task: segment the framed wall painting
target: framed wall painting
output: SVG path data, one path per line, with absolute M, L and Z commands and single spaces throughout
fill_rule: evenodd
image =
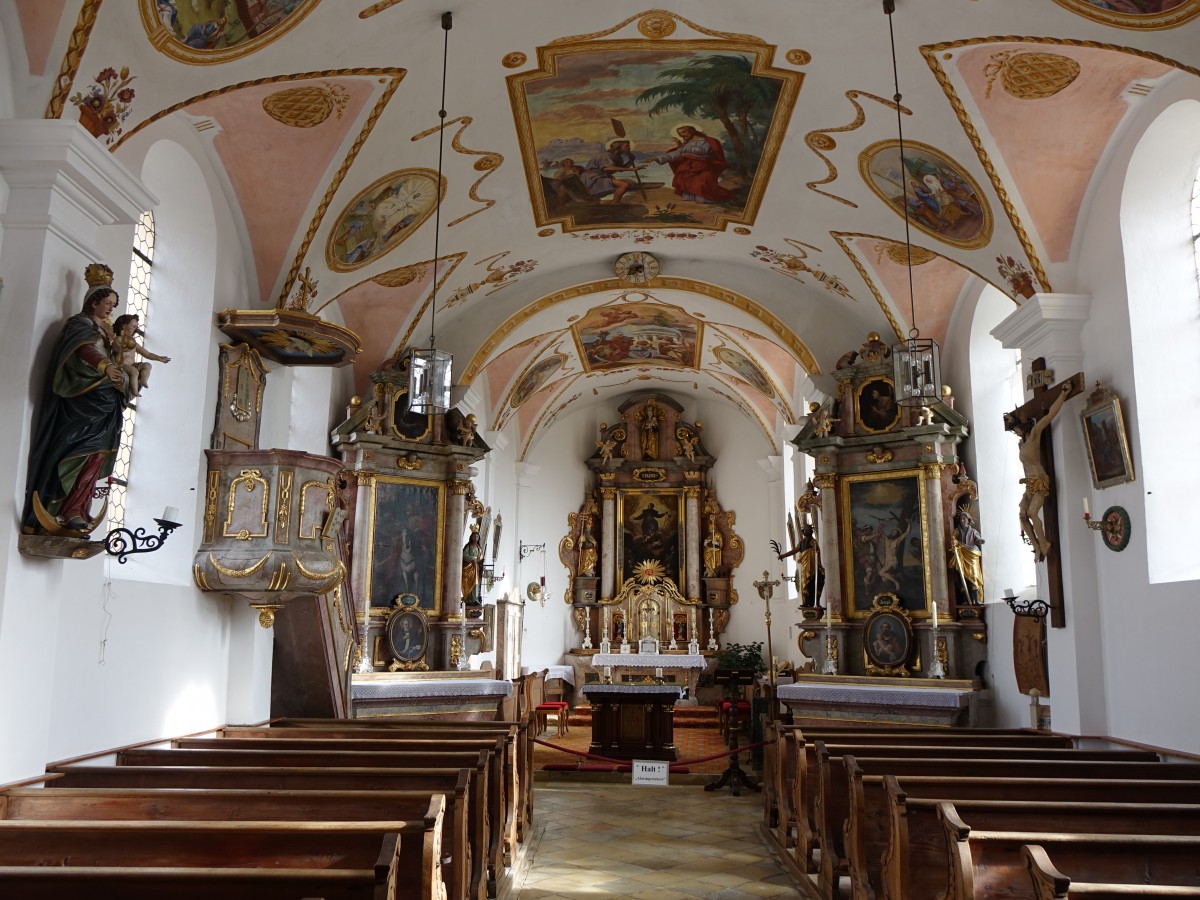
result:
M 915 645 L 911 623 L 907 615 L 898 608 L 899 601 L 895 594 L 886 591 L 874 599 L 871 612 L 863 627 L 863 646 L 865 667 L 868 674 L 908 676 L 911 669 L 919 668 L 919 660 L 913 661 Z
M 401 594 L 415 594 L 418 607 L 430 614 L 440 612 L 442 563 L 444 550 L 441 524 L 444 520 L 446 485 L 393 476 L 380 475 L 374 479 L 369 502 L 369 556 L 365 589 L 371 609 L 390 608 L 395 597 Z
M 869 379 L 861 384 L 855 392 L 855 406 L 856 424 L 864 431 L 875 433 L 889 432 L 898 424 L 900 417 L 900 409 L 895 396 L 895 389 L 892 379 L 880 375 Z
M 1094 487 L 1100 489 L 1135 480 L 1120 401 L 1113 392 L 1098 385 L 1089 396 L 1088 404 L 1080 414 Z
M 842 480 L 841 513 L 844 596 L 850 599 L 850 613 L 854 618 L 868 615 L 877 596 L 883 593 L 896 594 L 900 608 L 913 612 L 917 618 L 928 617 L 932 601 L 931 573 L 928 546 L 929 516 L 925 481 L 919 468 L 845 476 Z
M 618 496 L 617 514 L 620 532 L 618 568 L 621 583 L 637 574 L 654 574 L 661 579 L 668 579 L 678 587 L 685 562 L 682 557 L 683 543 L 680 538 L 684 520 L 684 499 L 682 490 L 620 490 Z
M 386 630 L 388 647 L 393 659 L 389 666 L 389 671 L 420 669 L 428 669 L 425 658 L 429 643 L 428 624 L 424 613 L 415 604 L 416 597 L 407 597 L 409 604 L 398 606 L 388 619 Z

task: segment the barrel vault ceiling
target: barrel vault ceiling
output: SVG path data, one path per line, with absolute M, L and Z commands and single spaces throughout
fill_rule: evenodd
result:
M 827 389 L 836 360 L 874 331 L 891 341 L 913 327 L 941 341 L 961 299 L 986 282 L 1019 303 L 1036 291 L 1071 291 L 1078 281 L 1071 252 L 1094 178 L 1135 107 L 1169 80 L 1200 75 L 1200 0 L 898 0 L 893 18 L 902 99 L 896 114 L 887 17 L 879 0 L 677 0 L 660 9 L 619 0 L 599 5 L 543 0 L 16 0 L 1 11 L 21 116 L 87 120 L 111 153 L 133 157 L 183 124 L 211 163 L 246 248 L 245 280 L 264 309 L 293 302 L 305 280 L 317 288 L 309 310 L 356 331 L 364 345 L 353 372 L 356 392 L 367 393 L 369 373 L 406 346 L 427 343 L 436 280 L 436 343 L 455 354 L 455 377 L 481 421 L 527 451 L 558 417 L 645 388 L 737 407 L 772 446 L 792 435 L 814 390 Z M 630 251 L 653 255 L 660 272 L 644 283 L 616 276 L 615 262 Z M 439 121 L 445 11 L 451 11 L 443 134 Z M 912 220 L 912 299 L 904 240 L 904 203 Z M 610 151 L 638 168 L 605 176 Z M 693 152 L 672 153 L 683 125 Z M 906 140 L 904 166 L 897 149 L 898 117 Z M 444 144 L 443 182 L 437 185 L 439 137 Z M 442 195 L 435 263 L 435 208 Z

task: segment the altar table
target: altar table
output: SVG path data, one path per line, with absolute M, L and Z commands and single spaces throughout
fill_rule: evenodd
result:
M 674 705 L 681 695 L 681 688 L 670 685 L 622 685 L 588 684 L 580 690 L 592 706 L 592 743 L 588 752 L 601 756 L 622 759 L 677 760 L 677 753 L 673 738 L 673 717 Z
M 511 681 L 474 677 L 447 677 L 451 673 L 439 673 L 440 678 L 429 674 L 424 678 L 416 678 L 406 673 L 374 673 L 352 676 L 351 697 L 354 718 L 365 718 L 379 716 L 408 716 L 452 720 L 492 720 L 506 718 L 505 709 L 513 692 L 513 685 Z
M 974 724 L 977 692 L 974 682 L 963 680 L 906 679 L 845 676 L 840 677 L 810 678 L 799 676 L 796 683 L 777 686 L 777 698 L 789 708 L 796 723 L 809 725 L 834 722 L 863 722 L 957 726 Z

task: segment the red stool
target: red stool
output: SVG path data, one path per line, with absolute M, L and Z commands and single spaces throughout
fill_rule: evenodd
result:
M 568 703 L 564 701 L 552 701 L 542 703 L 535 707 L 535 721 L 537 730 L 539 734 L 548 728 L 550 715 L 555 717 L 558 736 L 563 736 L 568 733 L 567 719 L 568 715 Z

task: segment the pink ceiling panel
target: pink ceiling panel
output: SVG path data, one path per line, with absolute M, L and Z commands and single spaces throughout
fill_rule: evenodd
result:
M 971 273 L 954 262 L 939 256 L 930 261 L 913 267 L 913 289 L 916 300 L 917 322 L 922 335 L 944 343 L 949 320 L 961 291 Z M 910 297 L 907 266 L 896 263 L 878 250 L 881 242 L 873 239 L 859 238 L 854 242 L 861 259 L 874 270 L 886 294 L 890 296 L 905 331 L 911 327 Z
M 44 75 L 55 36 L 65 5 L 65 0 L 15 0 L 16 7 L 24 40 L 30 75 Z
M 424 273 L 408 284 L 397 287 L 386 287 L 373 281 L 364 282 L 351 288 L 336 299 L 346 325 L 360 337 L 363 349 L 355 365 L 355 390 L 361 397 L 371 392 L 369 376 L 395 349 L 402 330 L 411 319 L 421 300 L 431 288 L 432 266 L 424 266 Z

